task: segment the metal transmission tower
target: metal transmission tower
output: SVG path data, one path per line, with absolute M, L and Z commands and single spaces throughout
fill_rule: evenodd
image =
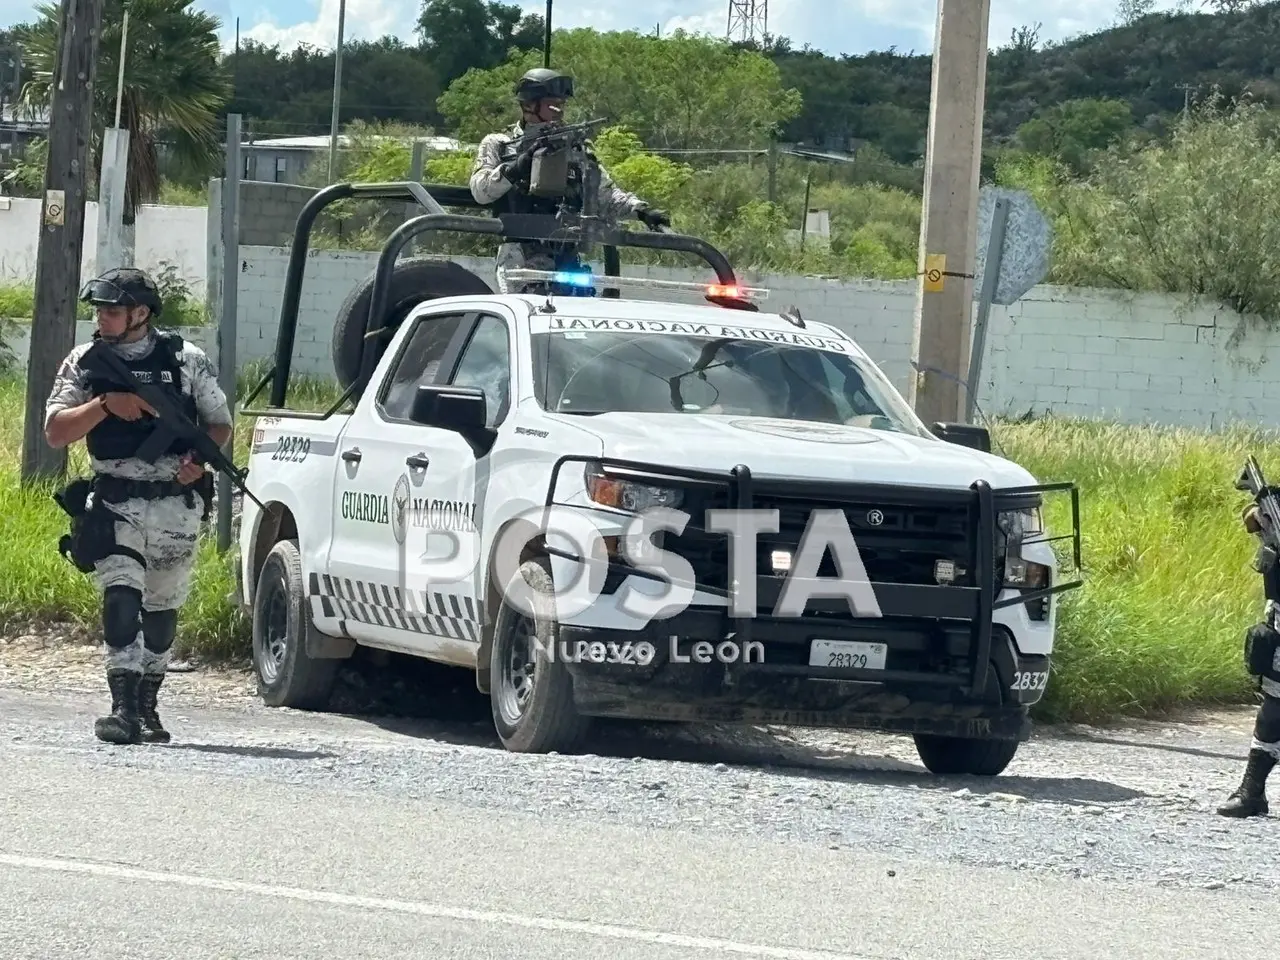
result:
M 767 34 L 768 0 L 729 0 L 728 21 L 726 38 L 731 42 L 739 42 L 764 41 Z

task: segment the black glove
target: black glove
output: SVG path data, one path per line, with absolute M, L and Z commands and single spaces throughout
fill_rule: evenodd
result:
M 647 206 L 642 206 L 636 210 L 636 217 L 651 228 L 655 229 L 661 226 L 671 226 L 671 221 L 670 216 L 663 211 L 651 208 Z
M 514 159 L 503 164 L 501 170 L 504 178 L 513 183 L 526 181 L 530 178 L 534 156 L 534 147 L 529 147 L 520 152 Z

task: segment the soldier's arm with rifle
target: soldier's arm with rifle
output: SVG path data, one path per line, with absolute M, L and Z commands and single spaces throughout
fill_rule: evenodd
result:
M 123 389 L 135 395 L 153 411 L 157 423 L 151 438 L 138 452 L 139 458 L 153 461 L 176 437 L 185 440 L 192 448 L 192 452 L 184 456 L 177 478 L 181 483 L 189 484 L 204 477 L 204 463 L 228 476 L 242 493 L 265 508 L 246 486 L 243 473 L 226 457 L 221 448 L 233 436 L 230 422 L 213 422 L 201 427 L 190 421 L 156 385 L 139 382 L 116 355 L 105 344 L 96 343 L 81 360 L 81 365 L 87 369 L 101 368 L 113 376 Z M 191 389 L 202 418 L 222 420 L 226 410 L 226 403 L 209 359 L 201 352 L 196 355 L 191 370 Z
M 154 415 L 154 411 L 137 395 L 124 391 L 93 396 L 83 382 L 83 373 L 77 361 L 84 351 L 78 348 L 65 359 L 56 376 L 54 390 L 46 405 L 45 436 L 51 448 L 60 449 L 85 438 L 88 433 L 110 416 L 132 421 L 146 414 Z
M 1248 492 L 1253 499 L 1243 512 L 1242 519 L 1246 530 L 1258 537 L 1261 542 L 1253 565 L 1263 578 L 1266 607 L 1263 619 L 1247 629 L 1244 640 L 1244 659 L 1247 673 L 1257 679 L 1261 696 L 1244 773 L 1239 784 L 1217 812 L 1225 817 L 1242 818 L 1267 815 L 1269 809 L 1265 788 L 1267 778 L 1280 760 L 1280 634 L 1277 630 L 1276 615 L 1280 605 L 1280 511 L 1277 490 L 1268 485 L 1256 460 L 1250 455 L 1235 485 L 1237 489 Z

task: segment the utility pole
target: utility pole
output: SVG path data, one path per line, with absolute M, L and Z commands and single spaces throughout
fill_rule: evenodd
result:
M 966 374 L 969 354 L 977 203 L 980 171 L 990 0 L 939 0 L 932 70 L 932 87 L 918 268 L 920 272 L 912 347 L 915 376 L 911 379 L 908 399 L 924 423 L 962 420 L 965 406 L 959 391 Z
M 546 0 L 546 6 L 544 20 L 543 63 L 544 68 L 551 68 L 551 62 L 552 26 L 553 0 Z
M 328 169 L 328 180 L 331 185 L 334 181 L 336 168 L 336 156 L 338 139 L 343 42 L 346 0 L 339 0 L 339 13 L 337 35 L 337 42 L 335 50 L 335 67 Z
M 38 247 L 30 350 L 27 370 L 22 477 L 24 483 L 65 473 L 67 451 L 50 449 L 43 435 L 44 405 L 60 362 L 74 345 L 83 243 L 93 92 L 103 0 L 61 0 L 58 49 L 54 64 L 41 230 Z

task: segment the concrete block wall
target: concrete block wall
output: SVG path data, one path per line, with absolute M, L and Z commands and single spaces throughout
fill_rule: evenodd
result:
M 1238 421 L 1269 427 L 1280 409 L 1280 333 L 1253 328 L 1241 334 L 1239 316 L 1223 307 L 1189 305 L 1179 297 L 1039 286 L 1014 305 L 992 307 L 977 404 L 988 416 L 1050 413 L 1216 429 Z M 905 396 L 908 392 L 915 295 L 915 283 L 836 280 L 747 272 L 741 281 L 770 289 L 766 311 L 795 304 L 805 317 L 835 325 L 855 338 Z M 331 377 L 329 346 L 336 311 L 353 287 L 375 269 L 375 253 L 312 251 L 305 271 L 293 370 Z M 273 356 L 288 248 L 246 247 L 241 248 L 237 355 L 239 362 Z M 700 271 L 628 265 L 626 275 L 707 282 Z M 699 303 L 695 295 L 655 289 L 642 292 L 647 300 Z M 492 283 L 492 260 L 454 258 Z

